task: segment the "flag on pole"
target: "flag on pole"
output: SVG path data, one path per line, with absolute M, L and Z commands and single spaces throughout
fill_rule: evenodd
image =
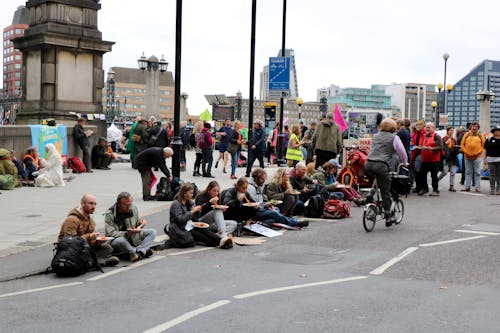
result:
M 212 120 L 212 117 L 208 109 L 205 110 L 205 111 L 200 114 L 200 119 L 204 121 L 208 121 Z
M 337 103 L 335 107 L 334 117 L 334 121 L 339 127 L 342 132 L 346 130 L 348 127 L 343 117 L 339 107 Z

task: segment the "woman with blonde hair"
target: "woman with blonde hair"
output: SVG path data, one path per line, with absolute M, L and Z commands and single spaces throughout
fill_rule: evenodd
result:
M 230 179 L 238 179 L 235 175 L 236 170 L 238 163 L 239 158 L 242 145 L 244 142 L 242 135 L 240 131 L 241 127 L 241 124 L 239 120 L 236 120 L 233 124 L 233 129 L 229 137 L 228 151 L 231 156 L 231 172 Z
M 44 167 L 36 172 L 38 175 L 35 179 L 35 185 L 39 187 L 65 186 L 63 175 L 62 163 L 62 159 L 54 144 L 50 143 L 46 145 L 45 150 L 47 154 Z
M 202 176 L 200 172 L 199 173 L 202 161 L 202 150 L 196 143 L 193 147 L 196 155 L 196 159 L 194 165 L 193 177 L 194 176 Z M 194 124 L 193 130 L 191 135 L 195 136 L 194 137 L 194 142 L 198 142 L 198 138 L 201 133 L 203 126 L 203 122 L 204 121 L 200 120 Z
M 270 182 L 267 187 L 266 192 L 269 200 L 273 199 L 282 201 L 282 203 L 277 206 L 282 214 L 289 217 L 293 215 L 293 211 L 298 201 L 298 194 L 293 194 L 295 193 L 290 182 L 290 175 L 288 171 L 284 168 L 278 168 L 274 174 Z
M 299 162 L 303 160 L 302 152 L 301 147 L 302 144 L 300 140 L 300 126 L 296 123 L 292 128 L 290 136 L 288 143 L 288 147 L 286 153 L 287 165 L 290 167 L 294 167 Z

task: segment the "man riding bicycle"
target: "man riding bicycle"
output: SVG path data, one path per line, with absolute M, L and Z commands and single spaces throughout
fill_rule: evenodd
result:
M 391 178 L 389 173 L 391 169 L 390 165 L 395 165 L 393 158 L 396 153 L 399 158 L 399 162 L 403 164 L 407 164 L 407 153 L 399 137 L 395 134 L 397 125 L 395 121 L 389 118 L 385 118 L 380 124 L 380 131 L 373 136 L 370 153 L 367 157 L 367 161 L 365 165 L 365 170 L 368 175 L 376 177 L 376 183 L 380 190 L 382 198 L 382 204 L 384 211 L 386 228 L 390 226 L 395 222 L 395 217 L 390 213 L 392 200 L 390 191 L 391 187 Z M 374 192 L 373 187 L 366 201 L 371 202 Z

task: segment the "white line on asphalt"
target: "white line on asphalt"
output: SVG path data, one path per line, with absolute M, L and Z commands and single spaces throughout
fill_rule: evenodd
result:
M 190 250 L 177 252 L 171 253 L 169 253 L 166 255 L 173 256 L 187 254 L 193 253 L 210 250 L 215 249 L 214 247 L 205 247 L 203 248 L 196 249 Z
M 37 288 L 33 289 L 16 292 L 0 295 L 0 299 L 1 298 L 13 296 L 30 293 L 42 291 L 59 288 L 66 287 L 83 284 L 83 282 L 75 282 L 73 283 L 63 284 L 46 287 Z
M 200 308 L 190 312 L 188 312 L 174 319 L 156 326 L 147 330 L 143 331 L 143 333 L 158 333 L 163 332 L 196 316 L 212 310 L 230 303 L 232 302 L 228 300 L 221 300 L 216 302 Z
M 439 245 L 448 244 L 452 243 L 465 241 L 483 238 L 488 236 L 483 236 L 476 236 L 464 238 L 455 239 L 451 240 L 444 241 L 432 243 L 421 244 L 418 246 L 423 247 L 427 247 Z
M 291 290 L 295 289 L 311 287 L 323 285 L 339 283 L 352 281 L 369 278 L 367 276 L 356 276 L 354 277 L 337 279 L 312 283 L 284 287 L 269 289 L 242 294 L 236 295 L 232 298 L 242 299 L 261 295 L 271 293 Z
M 500 233 L 490 232 L 481 231 L 465 230 L 455 230 L 455 232 L 467 233 L 476 234 L 487 235 L 492 236 L 496 236 L 500 235 Z
M 485 196 L 484 194 L 480 193 L 465 192 L 460 191 L 458 192 L 457 193 L 473 196 Z
M 395 264 L 404 258 L 418 249 L 418 247 L 410 247 L 405 250 L 397 256 L 393 258 L 384 264 L 382 265 L 370 272 L 370 274 L 375 275 L 380 275 L 385 272 L 388 268 Z
M 109 276 L 113 275 L 129 270 L 160 260 L 165 258 L 165 256 L 161 256 L 157 255 L 156 256 L 137 262 L 125 267 L 119 268 L 109 272 L 95 276 L 86 280 L 87 281 L 94 281 L 109 277 Z

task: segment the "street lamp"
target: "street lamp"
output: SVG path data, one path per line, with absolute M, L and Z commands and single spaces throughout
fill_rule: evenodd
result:
M 299 123 L 301 119 L 301 107 L 303 103 L 303 99 L 301 98 L 297 98 L 296 102 L 298 106 L 298 113 Z
M 114 115 L 115 93 L 115 80 L 114 82 L 115 72 L 111 69 L 110 68 L 107 74 L 107 84 L 106 105 L 106 115 L 107 121 L 112 122 L 114 119 Z
M 325 90 L 321 90 L 320 93 L 320 112 L 321 112 L 323 117 L 326 117 L 327 109 L 327 91 Z
M 439 125 L 439 118 L 440 108 L 442 111 L 442 113 L 447 115 L 447 95 L 453 90 L 453 86 L 452 84 L 448 84 L 438 83 L 437 86 L 438 90 L 438 94 L 441 94 L 442 89 L 443 90 L 443 94 L 439 99 L 438 97 L 438 102 L 435 122 L 436 124 L 436 129 Z M 439 106 L 439 101 L 442 101 L 441 109 Z
M 486 131 L 490 128 L 490 109 L 491 103 L 495 100 L 496 96 L 494 92 L 489 90 L 482 90 L 476 93 L 476 97 L 480 104 L 479 122 L 480 128 Z
M 237 111 L 236 118 L 237 120 L 241 120 L 242 102 L 242 94 L 239 89 L 237 93 L 236 93 Z
M 120 109 L 120 97 L 118 94 L 116 97 L 116 112 L 115 114 L 118 121 L 120 121 L 121 112 Z
M 438 104 L 436 101 L 432 101 L 431 104 L 431 106 L 433 110 L 432 116 L 431 117 L 433 122 L 435 122 L 437 117 L 437 113 L 436 112 Z
M 186 102 L 189 96 L 188 93 L 184 93 L 186 92 L 182 93 L 181 94 L 182 105 L 181 109 L 180 120 L 181 121 L 185 120 L 185 116 L 187 116 L 187 107 Z
M 145 57 L 144 52 L 141 57 L 137 60 L 139 69 L 143 71 L 148 71 L 148 75 L 146 81 L 146 112 L 153 115 L 159 115 L 159 79 L 158 72 L 163 73 L 167 70 L 168 64 L 165 60 L 163 56 L 160 60 L 154 55 L 148 58 Z

